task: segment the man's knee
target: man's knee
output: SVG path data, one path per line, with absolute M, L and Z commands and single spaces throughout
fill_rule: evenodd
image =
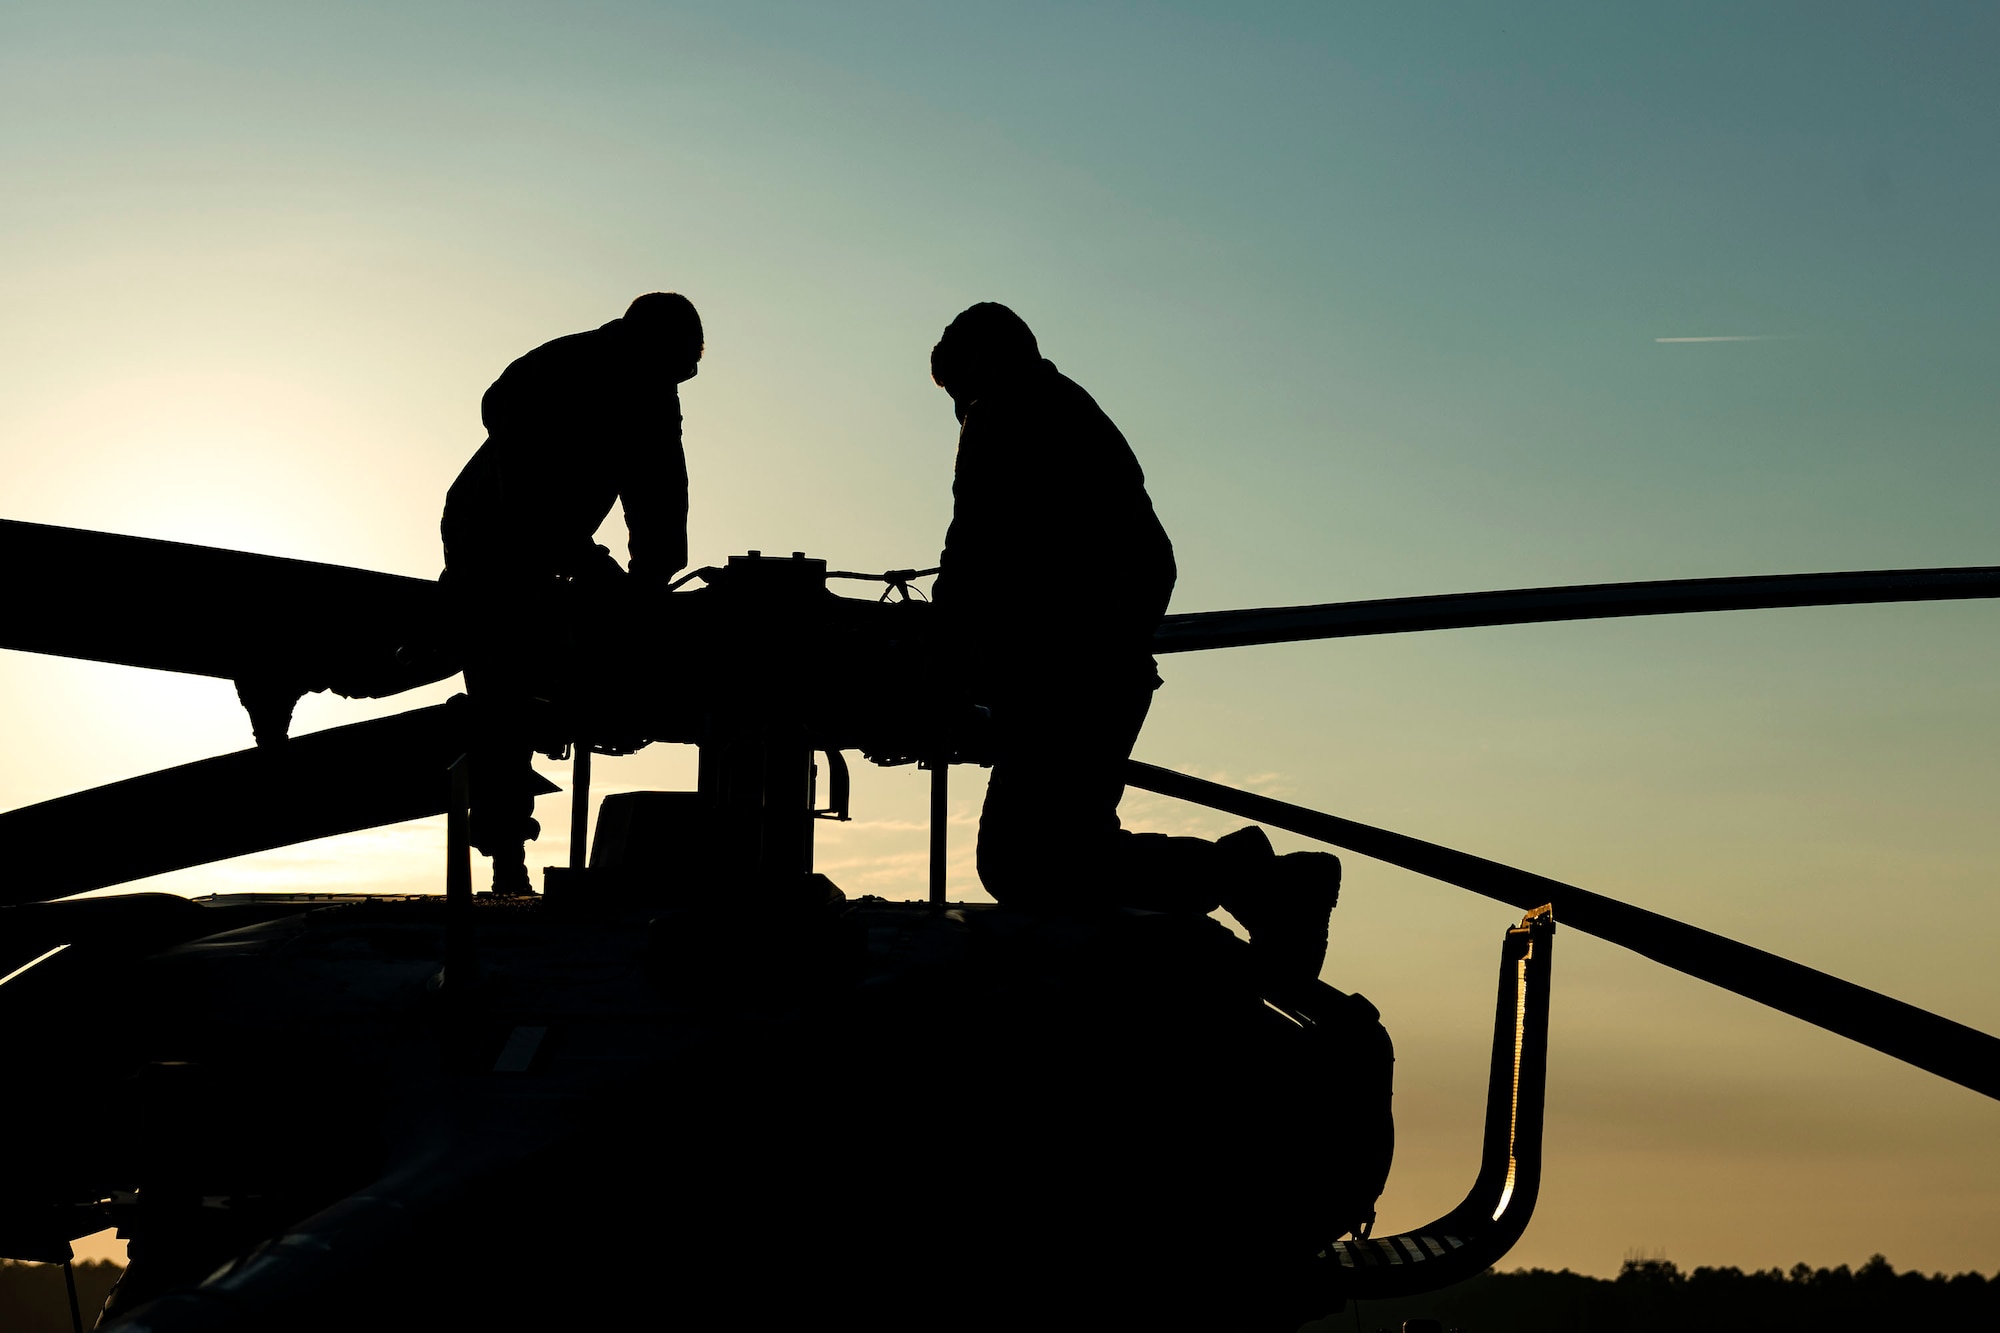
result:
M 1216 909 L 1223 895 L 1227 870 L 1215 843 L 1199 838 L 1121 831 L 1114 854 L 1119 878 L 1130 905 L 1158 910 L 1205 914 Z
M 1100 821 L 1066 816 L 1058 812 L 1002 804 L 996 811 L 990 803 L 980 822 L 976 848 L 976 865 L 982 883 L 995 898 L 1009 905 L 1031 907 L 1079 906 L 1102 895 L 1106 856 L 1116 828 Z

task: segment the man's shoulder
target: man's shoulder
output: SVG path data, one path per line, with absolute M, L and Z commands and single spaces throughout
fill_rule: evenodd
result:
M 1089 392 L 1050 363 L 1044 361 L 1045 373 L 1030 400 L 1028 410 L 1065 438 L 1068 448 L 1080 447 L 1129 459 L 1132 451 L 1122 432 Z
M 562 336 L 541 344 L 510 363 L 505 373 L 539 373 L 599 363 L 618 350 L 618 341 L 610 323 L 602 327 Z
M 1044 360 L 1042 374 L 1037 379 L 1026 399 L 1034 410 L 1078 425 L 1087 424 L 1100 427 L 1114 435 L 1118 434 L 1117 428 L 1090 392 L 1077 382 L 1062 372 L 1051 362 Z
M 968 428 L 1004 424 L 1045 423 L 1052 419 L 1076 419 L 1082 417 L 1102 417 L 1103 413 L 1089 393 L 1055 368 L 1051 362 L 1043 361 L 1037 371 L 975 401 L 969 409 L 965 424 Z

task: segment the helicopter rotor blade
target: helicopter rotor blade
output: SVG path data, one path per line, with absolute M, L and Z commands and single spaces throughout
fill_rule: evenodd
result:
M 381 697 L 443 679 L 458 670 L 441 652 L 420 648 L 434 640 L 439 614 L 440 588 L 432 581 L 348 567 L 101 532 L 0 519 L 0 567 L 12 573 L 7 606 L 0 618 L 0 647 L 290 687 L 301 692 L 329 688 L 347 697 Z
M 1302 834 L 1476 892 L 1527 911 L 1552 904 L 1557 921 L 1622 946 L 1662 964 L 1861 1043 L 1985 1095 L 2000 1099 L 2000 1039 L 1879 993 L 1753 947 L 1597 893 L 1414 838 L 1137 761 L 1127 761 L 1127 784 Z
M 458 700 L 171 768 L 0 814 L 0 840 L 15 858 L 13 871 L 0 884 L 0 905 L 48 900 L 244 854 L 442 813 L 449 799 L 448 767 L 465 749 L 465 710 Z M 538 777 L 538 792 L 556 790 Z
M 1416 631 L 1693 612 L 2000 597 L 2000 566 L 1668 580 L 1505 590 L 1282 607 L 1166 615 L 1155 635 L 1152 652 L 1165 653 Z

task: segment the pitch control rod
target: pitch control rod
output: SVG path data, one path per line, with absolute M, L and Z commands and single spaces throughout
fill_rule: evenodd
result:
M 1127 761 L 1126 783 L 1323 841 L 1528 910 L 1550 903 L 1564 925 L 1616 943 L 1655 961 L 1844 1036 L 1978 1092 L 2000 1100 L 2000 1039 L 1911 1005 L 1778 956 L 1606 896 L 1428 842 L 1140 762 Z

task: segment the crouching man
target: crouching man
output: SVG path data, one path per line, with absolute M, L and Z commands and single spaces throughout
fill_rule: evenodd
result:
M 1127 832 L 1118 817 L 1126 763 L 1160 683 L 1150 646 L 1178 576 L 1172 544 L 1154 512 L 1139 464 L 1125 438 L 1087 392 L 1043 358 L 1030 327 L 1004 305 L 981 302 L 950 323 L 931 354 L 932 379 L 950 395 L 960 426 L 952 518 L 933 595 L 944 630 L 947 689 L 991 711 L 995 759 L 978 832 L 977 866 L 986 889 L 1009 906 L 1074 910 L 1115 905 L 1204 913 L 1222 904 L 1249 930 L 1260 966 L 1271 979 L 1293 984 L 1318 977 L 1339 885 L 1340 862 L 1325 852 L 1276 857 L 1262 829 L 1248 827 L 1217 841 Z

